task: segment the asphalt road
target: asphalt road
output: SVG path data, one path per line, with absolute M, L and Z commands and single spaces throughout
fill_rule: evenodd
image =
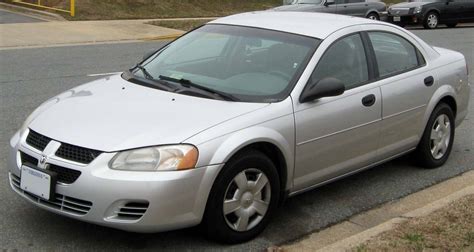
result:
M 157 42 L 137 43 L 6 50 L 0 51 L 0 191 L 1 198 L 0 211 L 0 249 L 35 250 L 88 250 L 117 249 L 174 250 L 193 249 L 261 250 L 271 245 L 284 243 L 348 218 L 353 215 L 372 208 L 389 201 L 394 200 L 474 168 L 474 94 L 471 93 L 470 114 L 463 124 L 458 128 L 451 157 L 445 166 L 432 170 L 426 170 L 415 167 L 409 157 L 404 157 L 353 176 L 289 199 L 279 210 L 269 227 L 259 238 L 244 244 L 232 246 L 219 245 L 205 240 L 195 228 L 164 233 L 150 234 L 135 234 L 92 225 L 56 215 L 35 207 L 15 195 L 8 186 L 6 159 L 8 140 L 30 112 L 43 101 L 52 96 L 77 85 L 98 78 L 87 75 L 120 71 L 138 61 L 142 54 L 161 45 Z M 470 82 L 474 84 L 474 28 L 441 29 L 434 31 L 414 30 L 414 32 L 432 44 L 449 48 L 462 52 L 469 61 Z
M 45 22 L 42 20 L 34 18 L 24 15 L 7 11 L 0 9 L 0 24 L 17 23 L 26 23 L 41 22 Z

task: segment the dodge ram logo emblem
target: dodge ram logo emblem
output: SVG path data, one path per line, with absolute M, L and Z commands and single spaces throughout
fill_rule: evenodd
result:
M 47 157 L 48 156 L 42 155 L 39 161 L 40 164 L 43 165 L 46 163 Z

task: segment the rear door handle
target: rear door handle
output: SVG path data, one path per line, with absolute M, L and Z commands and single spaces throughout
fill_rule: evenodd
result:
M 431 76 L 427 77 L 424 79 L 424 84 L 427 86 L 432 86 L 434 83 L 434 78 Z
M 372 94 L 371 94 L 369 95 L 368 95 L 363 98 L 362 99 L 362 104 L 367 107 L 369 107 L 375 104 L 376 100 L 376 96 Z

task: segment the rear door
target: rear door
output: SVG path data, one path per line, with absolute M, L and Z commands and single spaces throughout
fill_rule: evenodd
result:
M 368 36 L 373 48 L 377 66 L 377 74 L 382 94 L 383 106 L 381 129 L 381 136 L 379 155 L 382 160 L 404 152 L 415 147 L 420 139 L 420 132 L 424 130 L 423 120 L 427 104 L 434 90 L 435 76 L 433 72 L 425 67 L 426 62 L 422 54 L 413 43 L 398 34 L 387 31 L 368 31 Z

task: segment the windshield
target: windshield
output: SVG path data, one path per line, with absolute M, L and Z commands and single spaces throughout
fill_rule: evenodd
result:
M 323 1 L 321 0 L 295 0 L 291 3 L 294 4 L 319 4 Z
M 262 102 L 270 102 L 282 100 L 287 97 L 310 57 L 319 43 L 318 39 L 281 32 L 245 27 L 225 25 L 206 25 L 179 38 L 141 64 L 146 71 L 136 69 L 133 74 L 143 78 L 163 80 L 173 82 L 179 87 L 179 83 L 187 83 L 206 91 L 215 91 L 222 96 L 227 94 L 241 101 Z

